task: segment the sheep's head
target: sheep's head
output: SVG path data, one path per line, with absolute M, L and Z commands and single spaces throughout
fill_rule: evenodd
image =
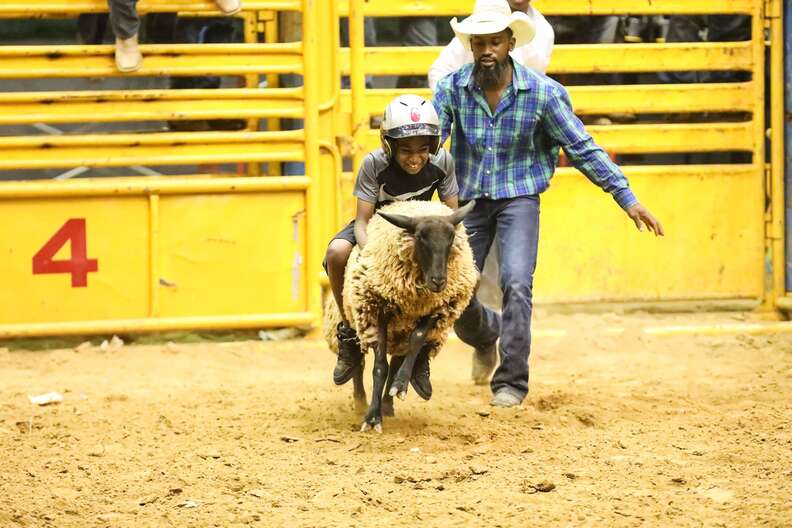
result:
M 413 217 L 403 215 L 378 212 L 378 214 L 392 224 L 403 229 L 415 238 L 415 247 L 414 258 L 421 271 L 424 286 L 434 293 L 440 292 L 445 288 L 447 281 L 447 268 L 451 249 L 455 236 L 455 228 L 474 207 L 476 201 L 471 201 L 450 215 Z

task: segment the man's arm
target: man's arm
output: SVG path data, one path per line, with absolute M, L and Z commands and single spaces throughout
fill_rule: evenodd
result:
M 432 103 L 436 110 L 440 120 L 441 134 L 441 145 L 445 143 L 450 134 L 453 121 L 452 80 L 453 76 L 446 76 L 438 84 L 433 96 Z
M 591 181 L 610 194 L 635 223 L 639 230 L 642 230 L 642 224 L 657 235 L 664 235 L 663 226 L 639 202 L 629 187 L 627 179 L 619 168 L 585 130 L 581 121 L 573 112 L 568 94 L 560 84 L 550 88 L 550 96 L 542 117 L 542 123 L 546 132 L 563 148 L 571 163 Z

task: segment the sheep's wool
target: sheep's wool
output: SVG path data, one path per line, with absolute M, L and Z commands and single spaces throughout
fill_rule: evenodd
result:
M 447 285 L 443 291 L 435 293 L 423 286 L 420 268 L 413 258 L 415 240 L 413 236 L 376 214 L 367 225 L 368 242 L 362 252 L 357 246 L 353 249 L 345 272 L 344 301 L 347 318 L 363 341 L 367 329 L 377 327 L 377 317 L 382 309 L 394 315 L 388 324 L 388 354 L 403 355 L 408 353 L 408 338 L 421 318 L 428 315 L 441 315 L 427 337 L 431 357 L 435 355 L 443 345 L 451 327 L 470 301 L 476 285 L 477 275 L 472 253 L 463 224 L 456 225 L 456 235 L 449 255 Z M 440 202 L 405 201 L 393 203 L 381 209 L 384 212 L 415 217 L 426 216 L 450 215 L 452 210 Z M 332 351 L 338 353 L 335 332 L 340 316 L 332 295 L 328 295 L 325 303 L 324 322 L 324 335 Z M 362 342 L 362 349 L 366 351 L 374 346 L 374 342 Z

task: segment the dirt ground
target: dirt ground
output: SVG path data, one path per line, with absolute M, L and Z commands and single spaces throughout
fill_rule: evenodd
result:
M 104 351 L 95 346 L 49 351 L 0 350 L 0 527 L 172 526 L 520 526 L 792 526 L 792 335 L 697 337 L 647 337 L 637 330 L 644 325 L 746 320 L 737 313 L 706 316 L 536 315 L 534 329 L 567 329 L 567 336 L 538 335 L 531 359 L 531 393 L 521 409 L 498 410 L 488 407 L 489 389 L 469 384 L 470 350 L 453 340 L 432 364 L 434 399 L 423 403 L 412 392 L 406 402 L 397 401 L 397 417 L 384 420 L 384 434 L 359 433 L 360 418 L 354 411 L 350 386 L 336 388 L 330 380 L 334 360 L 322 342 L 309 340 L 125 346 Z M 62 404 L 34 407 L 26 396 L 55 390 L 64 393 Z M 626 326 L 623 335 L 608 335 L 604 326 Z

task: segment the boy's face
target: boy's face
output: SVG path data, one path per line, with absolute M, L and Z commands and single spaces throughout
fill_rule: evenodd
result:
M 422 136 L 397 139 L 394 157 L 399 166 L 407 173 L 413 175 L 417 174 L 425 167 L 428 162 L 430 151 L 430 139 Z

